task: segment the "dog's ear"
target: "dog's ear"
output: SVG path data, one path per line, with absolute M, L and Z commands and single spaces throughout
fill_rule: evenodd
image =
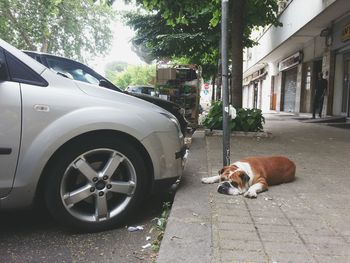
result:
M 249 182 L 250 178 L 245 172 L 241 172 L 239 175 L 243 183 L 245 183 Z
M 225 170 L 229 168 L 229 166 L 224 166 L 223 168 L 218 171 L 219 176 L 220 175 L 223 174 Z

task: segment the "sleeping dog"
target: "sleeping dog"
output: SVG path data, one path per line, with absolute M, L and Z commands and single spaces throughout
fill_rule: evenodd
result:
M 242 194 L 246 197 L 252 198 L 256 198 L 258 193 L 267 190 L 269 185 L 275 185 L 290 182 L 294 180 L 296 167 L 294 163 L 286 157 L 278 156 L 273 156 L 269 157 L 251 157 L 245 158 L 230 165 L 224 167 L 219 171 L 219 175 L 210 177 L 202 178 L 202 182 L 208 184 L 220 182 L 218 189 L 219 193 L 230 195 L 237 195 Z

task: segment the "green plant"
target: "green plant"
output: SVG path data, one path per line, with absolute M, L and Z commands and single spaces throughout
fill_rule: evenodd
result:
M 169 202 L 164 202 L 163 205 L 163 211 L 159 218 L 155 218 L 155 223 L 153 228 L 152 229 L 152 230 L 155 229 L 159 232 L 156 240 L 152 242 L 152 250 L 156 252 L 158 252 L 160 247 L 161 242 L 163 238 L 164 233 L 169 215 L 170 215 L 171 205 L 171 203 Z
M 203 123 L 204 126 L 212 130 L 213 129 L 222 129 L 222 123 L 223 119 L 222 114 L 222 109 L 223 105 L 222 101 L 217 101 L 213 102 L 209 110 L 208 115 L 204 118 Z
M 230 130 L 235 131 L 254 132 L 263 131 L 263 125 L 265 122 L 265 118 L 264 118 L 260 109 L 251 109 L 241 108 L 237 110 L 237 114 L 236 118 L 232 119 L 230 122 Z M 203 125 L 207 128 L 212 129 L 210 130 L 217 129 L 222 130 L 222 119 L 223 121 L 222 112 L 222 101 L 215 101 L 212 105 L 207 116 L 204 118 Z

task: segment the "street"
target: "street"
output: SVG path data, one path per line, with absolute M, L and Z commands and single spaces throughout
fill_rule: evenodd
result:
M 163 202 L 171 201 L 174 195 L 170 193 L 162 193 L 153 196 L 142 206 L 143 210 L 139 210 L 127 226 L 137 226 L 142 225 L 144 230 L 133 232 L 129 232 L 126 227 L 122 227 L 107 231 L 98 233 L 75 233 L 66 229 L 61 227 L 46 214 L 38 215 L 32 211 L 10 212 L 1 211 L 0 216 L 0 262 L 124 262 L 151 262 L 156 255 L 151 248 L 141 249 L 145 244 L 150 243 L 156 238 L 157 234 L 156 230 L 149 233 L 154 225 L 152 220 L 161 214 Z M 150 236 L 152 240 L 146 241 L 146 236 Z

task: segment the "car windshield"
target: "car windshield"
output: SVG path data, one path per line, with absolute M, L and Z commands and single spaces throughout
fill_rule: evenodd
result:
M 47 57 L 46 59 L 49 67 L 50 68 L 55 71 L 58 72 L 62 73 L 68 77 L 72 79 L 81 81 L 93 84 L 99 84 L 100 80 L 95 77 L 87 72 L 83 69 L 77 64 L 71 62 L 67 62 L 63 60 L 60 59 Z

